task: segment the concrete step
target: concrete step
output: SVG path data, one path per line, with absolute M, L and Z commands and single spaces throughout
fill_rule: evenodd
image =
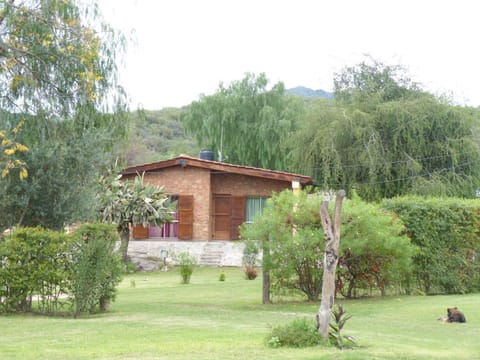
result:
M 218 266 L 222 265 L 222 261 L 224 257 L 224 252 L 225 244 L 222 242 L 208 242 L 204 245 L 202 253 L 200 257 L 200 265 L 213 266 Z

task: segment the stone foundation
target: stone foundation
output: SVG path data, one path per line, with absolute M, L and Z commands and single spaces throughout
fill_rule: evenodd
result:
M 214 241 L 210 242 L 204 241 L 182 241 L 174 240 L 170 241 L 162 240 L 131 240 L 129 243 L 128 254 L 134 263 L 141 269 L 145 271 L 157 270 L 162 268 L 163 264 L 160 257 L 162 250 L 167 251 L 167 264 L 174 265 L 176 256 L 183 252 L 187 252 L 196 259 L 198 264 L 202 266 L 232 266 L 241 267 L 244 247 L 244 243 L 240 241 Z M 210 254 L 206 254 L 209 252 L 210 244 L 214 244 L 217 250 L 215 256 L 218 257 L 214 263 L 211 262 Z M 222 249 L 218 253 L 218 248 Z

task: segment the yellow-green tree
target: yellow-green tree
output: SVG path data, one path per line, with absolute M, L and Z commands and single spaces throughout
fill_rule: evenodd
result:
M 73 0 L 34 0 L 30 1 L 2 0 L 0 4 L 0 103 L 1 117 L 0 140 L 1 144 L 0 171 L 2 176 L 6 176 L 12 168 L 21 167 L 20 176 L 24 178 L 27 174 L 25 164 L 15 156 L 18 152 L 27 151 L 26 147 L 15 141 L 15 135 L 19 131 L 18 114 L 24 114 L 29 118 L 57 119 L 74 118 L 79 129 L 89 128 L 98 122 L 98 112 L 107 110 L 107 103 L 120 105 L 122 94 L 116 93 L 116 55 L 123 47 L 123 40 L 103 20 L 94 1 L 81 2 Z

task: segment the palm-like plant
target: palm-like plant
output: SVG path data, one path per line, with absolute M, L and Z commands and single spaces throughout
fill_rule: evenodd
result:
M 355 339 L 351 336 L 346 336 L 341 334 L 341 330 L 342 330 L 347 320 L 348 320 L 353 316 L 349 314 L 347 315 L 343 308 L 341 304 L 338 304 L 336 309 L 332 311 L 333 318 L 334 322 L 329 324 L 331 329 L 329 333 L 331 339 L 335 341 L 338 348 L 343 349 L 347 347 L 346 343 L 355 345 L 356 343 Z
M 102 177 L 100 180 L 103 192 L 98 195 L 100 206 L 100 212 L 103 222 L 112 223 L 116 224 L 121 238 L 122 259 L 126 262 L 130 233 L 130 226 L 141 225 L 145 227 L 151 225 L 160 226 L 173 220 L 171 215 L 174 210 L 174 204 L 170 202 L 164 191 L 163 187 L 157 187 L 144 183 L 144 174 L 139 175 L 132 181 L 122 180 L 120 175 Z

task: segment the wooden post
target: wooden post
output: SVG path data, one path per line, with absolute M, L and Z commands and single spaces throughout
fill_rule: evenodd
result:
M 342 204 L 345 194 L 345 190 L 341 190 L 336 193 L 334 220 L 333 225 L 328 212 L 328 201 L 322 201 L 320 208 L 320 214 L 326 242 L 324 259 L 323 264 L 323 271 L 322 294 L 321 304 L 317 316 L 317 323 L 318 331 L 324 339 L 328 339 L 331 314 L 334 305 L 335 293 L 335 274 L 338 261 L 338 251 L 340 239 L 341 212 Z

